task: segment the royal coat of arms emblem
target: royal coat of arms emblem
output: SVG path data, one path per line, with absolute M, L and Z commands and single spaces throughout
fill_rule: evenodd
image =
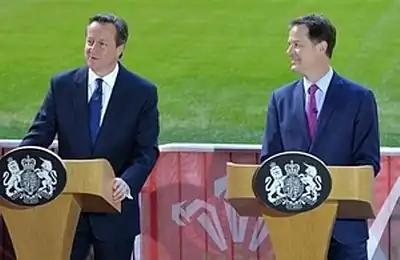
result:
M 66 171 L 60 159 L 52 153 L 42 148 L 22 147 L 14 150 L 5 155 L 0 162 L 0 167 L 2 171 L 2 180 L 0 190 L 4 199 L 16 204 L 30 206 L 39 205 L 47 202 L 51 200 L 61 192 L 65 185 L 66 179 Z
M 266 160 L 257 171 L 254 177 L 253 189 L 257 197 L 265 204 L 280 211 L 287 212 L 301 212 L 310 210 L 320 205 L 329 195 L 331 188 L 331 178 L 328 170 L 321 160 L 311 155 L 295 151 L 296 152 L 285 152 L 274 156 Z

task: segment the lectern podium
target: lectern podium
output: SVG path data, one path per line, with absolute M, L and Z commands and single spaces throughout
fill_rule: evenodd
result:
M 16 255 L 17 260 L 70 260 L 70 253 L 80 212 L 117 212 L 121 210 L 121 203 L 114 203 L 112 199 L 112 187 L 114 175 L 113 170 L 109 163 L 103 159 L 81 160 L 61 160 L 57 155 L 46 149 L 35 147 L 23 147 L 12 150 L 3 157 L 0 162 L 0 176 L 3 175 L 3 180 L 0 187 L 1 198 L 0 203 L 0 210 L 7 226 Z
M 249 216 L 262 216 L 267 226 L 276 260 L 326 260 L 333 226 L 335 218 L 363 219 L 374 218 L 375 214 L 372 205 L 374 176 L 372 167 L 368 166 L 342 167 L 326 167 L 319 159 L 308 154 L 296 152 L 286 152 L 269 159 L 261 165 L 227 163 L 227 198 L 240 215 Z M 315 203 L 306 200 L 306 194 L 309 195 L 318 190 Z M 325 171 L 327 175 L 325 179 L 316 173 Z M 307 208 L 307 204 L 313 206 Z M 312 167 L 313 161 L 316 166 Z

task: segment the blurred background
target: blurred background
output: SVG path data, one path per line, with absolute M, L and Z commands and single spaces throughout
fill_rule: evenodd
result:
M 84 32 L 89 17 L 99 12 L 112 12 L 126 19 L 129 24 L 130 37 L 123 59 L 125 66 L 158 84 L 160 97 L 161 127 L 160 143 L 178 142 L 249 143 L 259 144 L 264 128 L 266 107 L 272 90 L 298 77 L 289 71 L 289 61 L 285 52 L 287 43 L 288 23 L 292 18 L 311 12 L 323 13 L 331 19 L 338 29 L 338 40 L 333 59 L 334 68 L 340 73 L 373 89 L 376 94 L 379 104 L 382 145 L 396 146 L 400 144 L 400 108 L 397 103 L 400 99 L 399 76 L 400 66 L 398 26 L 400 18 L 397 14 L 400 0 L 337 0 L 333 1 L 301 0 L 296 1 L 282 0 L 119 0 L 16 0 L 10 1 L 0 0 L 0 71 L 1 85 L 0 138 L 21 138 L 37 110 L 48 87 L 50 76 L 63 70 L 83 65 Z

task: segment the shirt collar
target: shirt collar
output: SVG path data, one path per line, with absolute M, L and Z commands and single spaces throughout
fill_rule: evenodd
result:
M 113 71 L 107 75 L 103 77 L 98 76 L 93 70 L 89 68 L 88 77 L 88 84 L 90 85 L 94 83 L 96 79 L 101 78 L 102 78 L 106 85 L 112 88 L 113 88 L 114 85 L 118 74 L 119 68 L 119 64 L 117 63 Z
M 333 76 L 333 70 L 330 66 L 329 68 L 329 71 L 321 78 L 316 82 L 312 82 L 310 81 L 305 77 L 303 77 L 303 84 L 305 93 L 309 93 L 308 92 L 309 87 L 313 84 L 316 84 L 318 87 L 322 92 L 326 93 L 327 90 L 329 86 L 331 80 Z

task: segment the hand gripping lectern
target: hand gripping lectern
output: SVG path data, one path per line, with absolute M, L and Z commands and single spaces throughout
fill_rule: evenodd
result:
M 118 212 L 122 209 L 120 203 L 114 203 L 112 199 L 112 188 L 114 176 L 113 169 L 105 159 L 77 160 L 63 160 L 51 151 L 43 148 L 30 146 L 17 148 L 4 155 L 0 161 L 0 176 L 2 180 L 0 184 L 0 209 L 11 238 L 17 260 L 69 260 L 76 228 L 81 212 Z
M 336 167 L 326 167 L 322 161 L 310 154 L 299 152 L 285 152 L 270 157 L 261 165 L 227 163 L 227 198 L 240 215 L 249 216 L 262 216 L 268 229 L 276 260 L 326 260 L 334 222 L 336 218 L 367 219 L 375 217 L 372 203 L 374 175 L 372 166 Z

